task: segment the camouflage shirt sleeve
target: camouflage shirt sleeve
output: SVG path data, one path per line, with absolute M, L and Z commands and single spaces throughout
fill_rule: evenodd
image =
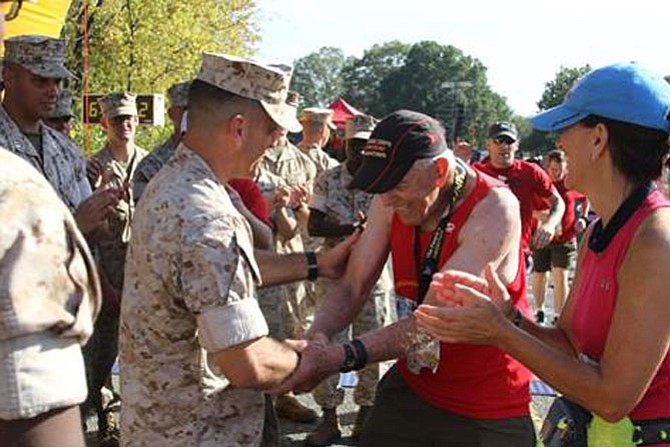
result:
M 209 352 L 216 352 L 267 335 L 268 327 L 256 299 L 256 283 L 259 278 L 258 270 L 253 255 L 253 249 L 248 235 L 234 222 L 227 222 L 224 218 L 197 221 L 188 225 L 182 241 L 180 283 L 185 304 L 198 318 L 198 335 L 201 346 Z
M 327 170 L 318 175 L 314 184 L 312 197 L 310 207 L 323 213 L 327 213 L 327 205 L 329 189 L 329 180 L 331 171 Z

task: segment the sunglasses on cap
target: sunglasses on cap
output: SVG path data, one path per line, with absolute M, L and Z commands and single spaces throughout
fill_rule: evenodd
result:
M 514 144 L 515 140 L 508 136 L 502 136 L 494 138 L 493 137 L 493 141 L 498 145 L 509 145 Z

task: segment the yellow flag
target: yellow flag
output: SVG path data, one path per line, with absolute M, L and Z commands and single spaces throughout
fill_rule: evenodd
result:
M 5 23 L 5 38 L 20 35 L 32 34 L 33 35 L 42 35 L 56 38 L 60 37 L 61 32 L 71 0 L 24 0 L 17 18 Z M 2 3 L 2 11 L 5 13 L 9 11 L 12 5 L 11 3 Z

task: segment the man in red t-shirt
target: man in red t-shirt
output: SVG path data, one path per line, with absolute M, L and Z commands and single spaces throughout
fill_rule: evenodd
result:
M 375 195 L 369 207 L 367 225 L 350 256 L 345 276 L 330 289 L 319 305 L 302 352 L 300 368 L 277 392 L 289 389 L 306 392 L 330 374 L 362 369 L 367 363 L 399 358 L 395 366 L 384 376 L 377 389 L 376 399 L 363 430 L 361 444 L 367 446 L 419 445 L 503 447 L 531 447 L 535 445 L 535 434 L 529 414 L 529 372 L 496 347 L 481 348 L 473 345 L 441 344 L 419 332 L 411 312 L 395 323 L 342 344 L 327 345 L 327 338 L 337 334 L 357 316 L 391 252 L 393 256 L 395 294 L 411 308 L 424 299 L 430 303 L 433 299 L 428 289 L 432 273 L 452 269 L 463 269 L 480 276 L 488 266 L 501 275 L 513 300 L 526 311 L 524 258 L 520 249 L 520 221 L 517 200 L 505 185 L 459 161 L 447 147 L 442 126 L 435 119 L 416 112 L 402 110 L 391 114 L 378 123 L 361 153 L 363 161 L 349 186 Z
M 567 161 L 564 153 L 560 150 L 554 150 L 547 155 L 547 171 L 552 181 L 565 203 L 565 210 L 561 222 L 551 243 L 545 247 L 533 250 L 533 294 L 537 308 L 536 319 L 538 323 L 544 323 L 544 314 L 543 305 L 546 292 L 547 274 L 551 269 L 554 286 L 554 323 L 560 313 L 568 293 L 568 277 L 567 270 L 574 259 L 576 251 L 576 234 L 584 229 L 586 225 L 585 217 L 588 211 L 584 196 L 576 191 L 567 189 L 565 185 L 565 177 L 567 173 Z M 538 221 L 543 222 L 546 218 L 546 213 L 537 213 Z M 579 216 L 576 215 L 576 206 L 578 202 L 584 202 L 580 209 Z
M 479 170 L 506 183 L 519 200 L 520 204 L 522 231 L 522 247 L 528 255 L 531 247 L 542 248 L 549 244 L 553 238 L 562 218 L 565 208 L 563 200 L 547 174 L 543 169 L 535 164 L 514 158 L 518 148 L 518 133 L 516 128 L 513 124 L 506 122 L 497 122 L 490 127 L 486 144 L 489 155 L 488 159 L 473 166 Z M 549 202 L 549 211 L 546 221 L 538 225 L 533 235 L 533 211 L 537 210 L 538 204 Z

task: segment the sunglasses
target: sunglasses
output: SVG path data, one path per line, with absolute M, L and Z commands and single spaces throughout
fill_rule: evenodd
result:
M 492 140 L 498 145 L 512 145 L 515 141 L 515 140 L 508 136 L 500 136 L 502 137 L 497 137 Z
M 23 3 L 23 0 L 13 0 L 10 8 L 8 12 L 5 15 L 5 21 L 10 21 L 16 18 L 18 15 Z M 8 1 L 2 1 L 1 3 L 8 3 Z

